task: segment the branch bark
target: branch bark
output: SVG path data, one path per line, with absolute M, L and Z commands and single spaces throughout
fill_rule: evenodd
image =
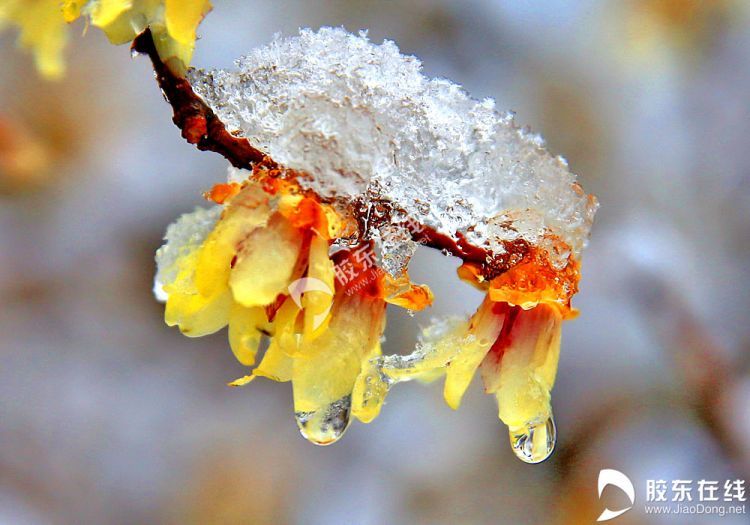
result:
M 131 50 L 150 57 L 154 69 L 156 80 L 166 99 L 173 108 L 173 121 L 181 131 L 183 138 L 201 150 L 216 152 L 223 156 L 236 168 L 251 169 L 255 164 L 270 160 L 265 154 L 251 145 L 247 139 L 235 136 L 228 132 L 224 125 L 211 109 L 193 90 L 188 80 L 173 73 L 161 59 L 157 52 L 150 29 L 146 29 L 133 42 Z

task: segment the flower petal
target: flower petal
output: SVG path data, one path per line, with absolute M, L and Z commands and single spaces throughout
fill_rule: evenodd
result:
M 49 78 L 58 78 L 64 73 L 65 67 L 63 56 L 63 52 L 68 40 L 67 28 L 60 3 L 56 0 L 38 0 L 33 2 L 3 2 L 0 6 L 0 29 L 8 22 L 18 26 L 20 30 L 18 41 L 20 47 L 28 49 L 33 53 L 37 68 L 43 75 Z
M 229 338 L 230 346 L 235 356 L 240 363 L 246 366 L 252 366 L 255 362 L 255 358 L 262 338 L 262 334 L 261 330 L 267 322 L 266 314 L 264 308 L 248 308 L 233 302 L 230 310 L 229 319 Z
M 170 295 L 165 308 L 165 321 L 168 326 L 178 326 L 181 332 L 188 337 L 199 337 L 217 332 L 227 325 L 232 296 L 226 293 L 207 299 L 198 294 L 190 295 L 175 293 Z
M 494 392 L 498 401 L 500 419 L 511 428 L 524 427 L 535 421 L 545 421 L 551 414 L 550 393 L 554 384 L 558 364 L 563 313 L 553 305 L 540 305 L 530 310 L 518 310 L 504 344 L 495 345 L 482 364 L 485 387 L 488 392 Z
M 295 415 L 301 431 L 306 438 L 318 444 L 328 444 L 338 439 L 344 432 L 349 421 L 352 393 L 357 377 L 360 373 L 363 360 L 369 356 L 377 344 L 383 329 L 384 301 L 352 295 L 342 297 L 334 307 L 329 329 L 315 340 L 305 343 L 303 351 L 294 359 L 293 374 L 293 387 Z
M 257 368 L 253 370 L 253 375 L 265 377 L 272 380 L 280 382 L 286 382 L 292 379 L 293 358 L 286 354 L 279 346 L 274 339 L 272 340 L 261 361 Z
M 201 251 L 206 237 L 215 225 L 220 209 L 217 207 L 209 209 L 198 208 L 193 212 L 182 216 L 166 230 L 165 243 L 156 253 L 157 271 L 154 289 L 158 298 L 166 300 L 165 321 L 170 326 L 177 325 L 187 336 L 196 337 L 212 333 L 224 327 L 227 323 L 231 301 L 231 296 L 226 288 L 220 289 L 210 295 L 201 295 L 196 285 L 196 270 Z
M 264 306 L 272 303 L 278 295 L 286 291 L 292 277 L 302 245 L 303 237 L 299 230 L 293 228 L 285 218 L 278 214 L 273 216 L 265 228 L 259 228 L 252 232 L 243 243 L 229 277 L 229 283 L 236 301 L 246 306 Z
M 65 22 L 70 23 L 74 21 L 81 16 L 82 10 L 86 4 L 88 0 L 64 0 L 61 5 L 63 15 Z
M 293 357 L 300 352 L 300 330 L 298 325 L 300 310 L 299 306 L 290 298 L 286 298 L 281 306 L 275 314 L 274 320 L 270 328 L 273 338 L 273 344 L 277 345 L 279 349 L 289 356 Z
M 168 227 L 164 238 L 166 242 L 156 251 L 156 258 L 157 270 L 154 282 L 154 292 L 158 300 L 165 301 L 167 295 L 163 287 L 175 282 L 180 269 L 178 262 L 186 255 L 200 249 L 219 218 L 221 209 L 218 205 L 207 209 L 198 207 L 193 212 L 184 214 Z M 191 293 L 195 291 L 194 287 L 190 287 Z
M 199 293 L 194 281 L 195 271 L 200 251 L 194 251 L 179 258 L 176 263 L 179 268 L 176 279 L 172 283 L 164 285 L 164 290 L 167 294 L 167 298 L 165 310 L 165 323 L 170 326 L 177 325 L 184 334 L 190 337 L 198 337 L 216 332 L 227 325 L 231 304 L 231 295 L 227 289 L 221 290 L 211 296 L 206 296 Z
M 98 0 L 90 3 L 87 9 L 90 13 L 92 24 L 98 27 L 105 27 L 113 22 L 123 13 L 131 8 L 133 4 L 133 0 Z
M 265 224 L 271 212 L 268 202 L 268 197 L 258 185 L 249 185 L 230 201 L 225 210 L 223 215 L 207 238 L 201 250 L 196 271 L 196 285 L 201 294 L 205 296 L 211 296 L 226 288 L 228 284 L 232 261 L 237 253 L 238 247 L 255 229 Z
M 88 14 L 92 25 L 101 29 L 112 44 L 119 45 L 127 43 L 131 41 L 150 24 L 154 22 L 158 11 L 161 0 L 140 0 L 134 7 L 133 2 L 114 0 L 94 0 L 87 3 L 85 7 L 80 11 L 84 14 Z M 69 19 L 75 11 L 70 11 L 67 15 Z
M 311 240 L 306 284 L 302 301 L 304 309 L 304 334 L 305 340 L 310 340 L 324 333 L 328 327 L 334 292 L 334 265 L 328 255 L 329 246 L 327 240 L 316 235 Z
M 165 20 L 167 29 L 170 36 L 182 44 L 189 45 L 193 45 L 196 38 L 196 31 L 197 27 L 205 16 L 212 8 L 210 0 L 165 0 Z
M 470 384 L 477 369 L 501 331 L 505 315 L 502 306 L 492 302 L 486 297 L 483 303 L 471 319 L 467 336 L 463 338 L 463 343 L 458 347 L 459 351 L 450 361 L 446 370 L 446 379 L 444 389 L 444 397 L 447 404 L 453 409 L 457 409 L 465 392 Z
M 244 386 L 248 384 L 253 381 L 257 377 L 254 375 L 246 375 L 226 384 L 229 386 L 236 387 Z

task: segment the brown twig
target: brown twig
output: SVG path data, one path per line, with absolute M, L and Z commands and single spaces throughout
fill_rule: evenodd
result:
M 150 29 L 146 29 L 133 41 L 132 50 L 149 56 L 154 68 L 156 79 L 165 97 L 174 110 L 173 121 L 182 132 L 182 136 L 190 143 L 195 145 L 201 150 L 213 151 L 223 156 L 236 168 L 252 169 L 253 164 L 266 160 L 264 153 L 252 146 L 247 139 L 236 137 L 227 131 L 223 123 L 208 106 L 193 90 L 188 80 L 173 73 L 161 59 L 156 49 Z

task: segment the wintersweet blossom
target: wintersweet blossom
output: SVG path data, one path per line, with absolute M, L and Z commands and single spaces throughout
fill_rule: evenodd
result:
M 554 447 L 555 429 L 550 397 L 557 369 L 562 321 L 576 316 L 570 300 L 578 289 L 581 257 L 597 206 L 595 198 L 584 193 L 562 158 L 550 156 L 540 138 L 516 127 L 512 115 L 497 113 L 491 100 L 477 101 L 448 80 L 425 78 L 418 59 L 401 55 L 394 43 L 372 44 L 363 32 L 355 36 L 341 29 L 324 28 L 277 40 L 237 61 L 239 71 L 189 71 L 187 80 L 172 85 L 154 60 L 163 90 L 175 108 L 175 120 L 186 138 L 203 149 L 213 149 L 253 171 L 233 170 L 229 183 L 217 185 L 207 196 L 220 207 L 184 216 L 167 231 L 165 246 L 158 251 L 157 295 L 166 298 L 166 321 L 194 337 L 229 327 L 230 346 L 241 363 L 254 368 L 231 385 L 245 385 L 260 376 L 293 383 L 296 422 L 305 437 L 320 445 L 340 439 L 352 416 L 369 423 L 378 415 L 389 390 L 396 382 L 445 378 L 444 398 L 455 409 L 478 370 L 486 390 L 497 399 L 500 419 L 508 426 L 514 451 L 522 460 L 533 463 L 546 459 Z M 417 310 L 431 305 L 432 291 L 409 280 L 408 265 L 418 244 L 440 249 L 464 260 L 458 277 L 485 292 L 485 299 L 469 319 L 439 320 L 424 330 L 417 348 L 409 355 L 380 355 L 387 304 Z M 267 337 L 267 349 L 256 366 L 256 355 Z M 137 48 L 154 56 L 143 42 Z
M 366 242 L 331 252 L 331 243 L 356 226 L 344 222 L 334 208 L 299 190 L 296 185 L 274 177 L 272 172 L 257 170 L 253 178 L 214 187 L 208 195 L 217 205 L 211 212 L 201 209 L 182 217 L 167 233 L 167 243 L 157 252 L 158 270 L 155 292 L 166 300 L 165 319 L 169 326 L 177 326 L 186 336 L 201 337 L 228 326 L 230 347 L 241 364 L 254 367 L 263 335 L 271 341 L 252 373 L 229 384 L 243 386 L 259 376 L 282 382 L 292 381 L 295 415 L 302 434 L 321 446 L 335 441 L 347 427 L 350 418 L 352 389 L 364 363 L 380 354 L 380 340 L 385 324 L 386 302 L 422 309 L 432 301 L 428 288 L 414 285 L 399 286 L 375 267 L 372 243 Z

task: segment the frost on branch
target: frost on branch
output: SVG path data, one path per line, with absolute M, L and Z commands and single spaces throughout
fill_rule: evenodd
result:
M 367 196 L 367 202 L 387 202 L 399 211 L 398 219 L 406 217 L 455 240 L 459 233 L 472 245 L 494 254 L 503 253 L 505 244 L 521 239 L 542 248 L 549 233 L 564 242 L 577 259 L 584 247 L 597 205 L 576 183 L 564 160 L 545 151 L 542 139 L 516 127 L 510 113 L 498 113 L 492 100 L 475 101 L 458 85 L 443 79 L 429 79 L 422 74 L 419 59 L 400 54 L 396 45 L 388 40 L 379 45 L 370 42 L 364 32 L 354 36 L 342 29 L 324 28 L 319 31 L 301 30 L 299 36 L 275 39 L 269 46 L 259 48 L 237 61 L 238 71 L 194 71 L 188 76 L 196 92 L 203 97 L 231 132 L 239 133 L 281 165 L 310 175 L 300 182 L 322 196 L 353 198 Z M 399 238 L 397 225 L 378 226 L 377 236 L 385 236 L 383 258 L 387 260 L 389 247 L 404 250 L 402 243 L 387 241 Z M 549 251 L 555 264 L 565 266 L 569 253 Z

